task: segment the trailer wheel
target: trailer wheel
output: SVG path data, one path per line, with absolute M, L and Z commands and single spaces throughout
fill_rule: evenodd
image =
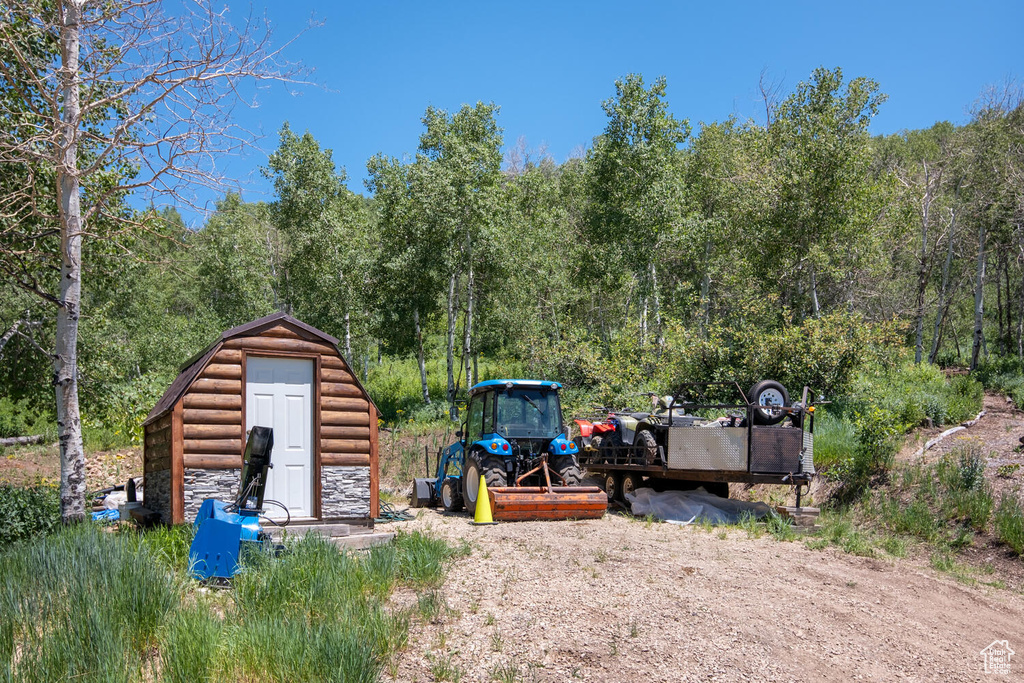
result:
M 582 481 L 582 474 L 579 466 L 574 457 L 570 455 L 552 457 L 551 465 L 554 470 L 563 480 L 565 486 L 579 486 Z
M 463 505 L 463 498 L 460 489 L 459 480 L 454 477 L 449 477 L 444 480 L 441 490 L 441 501 L 445 510 L 449 512 L 456 512 L 462 509 Z
M 656 464 L 658 459 L 658 445 L 655 437 L 647 428 L 636 432 L 634 443 L 634 447 L 636 460 L 640 465 L 647 466 Z
M 771 406 L 789 406 L 789 399 L 788 392 L 782 384 L 773 380 L 764 380 L 754 385 L 750 391 L 749 400 L 755 407 L 753 412 L 754 423 L 761 425 L 773 425 L 782 421 L 787 416 L 784 411 L 772 408 Z
M 642 478 L 640 474 L 632 472 L 623 474 L 621 486 L 621 501 L 628 503 L 627 494 L 634 494 L 636 489 L 640 488 L 642 485 Z
M 480 458 L 481 453 L 475 453 L 466 458 L 465 471 L 463 477 L 463 497 L 468 510 L 475 511 L 476 502 L 479 490 L 479 481 L 482 473 L 488 488 L 506 486 L 506 475 L 504 463 L 500 458 L 489 456 Z
M 609 501 L 615 501 L 620 500 L 621 481 L 619 475 L 614 472 L 609 472 L 604 476 L 603 488 Z

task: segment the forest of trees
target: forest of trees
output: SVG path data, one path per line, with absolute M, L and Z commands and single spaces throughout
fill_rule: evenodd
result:
M 690 121 L 671 107 L 665 80 L 630 74 L 609 86 L 606 126 L 583 153 L 560 163 L 523 140 L 505 146 L 497 104 L 480 102 L 454 111 L 427 108 L 420 137 L 403 159 L 378 155 L 367 161 L 366 193 L 349 191 L 346 174 L 312 135 L 281 126 L 279 145 L 262 172 L 273 182 L 274 201 L 250 203 L 228 193 L 201 229 L 189 230 L 174 209 L 132 211 L 123 192 L 110 194 L 83 244 L 79 368 L 85 423 L 134 428 L 186 359 L 229 327 L 281 309 L 335 336 L 357 373 L 369 378 L 391 359 L 417 360 L 420 389 L 408 404 L 438 406 L 439 414 L 490 366 L 546 373 L 577 387 L 593 383 L 586 359 L 614 359 L 623 365 L 671 363 L 673 350 L 743 334 L 768 336 L 817 324 L 841 330 L 888 322 L 919 360 L 972 367 L 990 355 L 1024 356 L 1024 112 L 1019 91 L 1009 86 L 982 94 L 965 125 L 939 122 L 930 128 L 874 137 L 868 127 L 886 98 L 877 82 L 821 67 L 786 96 L 765 89 L 763 120 Z M 24 216 L 0 211 L 0 395 L 31 411 L 52 413 L 55 317 L 44 299 L 60 286 L 59 237 L 42 222 L 27 231 Z M 0 194 L 53 179 L 5 161 Z M 31 291 L 21 270 L 26 252 L 32 254 Z M 131 217 L 105 231 L 105 216 Z M 115 165 L 104 168 L 107 175 L 129 172 Z

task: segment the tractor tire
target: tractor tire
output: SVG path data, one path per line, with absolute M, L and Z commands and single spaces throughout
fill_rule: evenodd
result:
M 454 477 L 449 477 L 444 480 L 441 489 L 440 498 L 444 509 L 448 512 L 457 512 L 461 510 L 463 506 L 463 497 L 458 479 Z
M 769 407 L 762 406 L 790 406 L 788 392 L 782 384 L 773 380 L 764 380 L 754 385 L 751 389 L 749 395 L 750 402 L 755 406 L 753 412 L 754 425 L 773 425 L 782 421 L 788 415 L 782 410 L 773 410 Z
M 628 499 L 626 498 L 627 494 L 634 494 L 636 489 L 642 487 L 642 477 L 639 473 L 629 472 L 622 475 L 620 490 L 620 500 L 628 505 L 629 503 Z
M 655 436 L 647 429 L 637 430 L 634 441 L 634 456 L 636 463 L 642 466 L 651 466 L 657 464 L 658 458 L 658 445 Z
M 562 455 L 551 458 L 550 466 L 563 480 L 565 486 L 579 486 L 582 482 L 582 473 L 576 458 L 571 455 Z
M 463 497 L 468 510 L 475 511 L 480 477 L 482 473 L 488 488 L 507 486 L 506 473 L 503 460 L 493 456 L 487 456 L 481 457 L 483 453 L 474 453 L 467 458 L 463 475 Z

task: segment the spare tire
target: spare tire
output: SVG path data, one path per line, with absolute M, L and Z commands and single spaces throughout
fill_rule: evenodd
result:
M 752 387 L 748 396 L 750 403 L 754 406 L 753 413 L 754 424 L 761 425 L 773 425 L 782 421 L 788 414 L 784 411 L 771 408 L 770 406 L 788 407 L 790 403 L 788 393 L 782 384 L 773 380 L 763 380 Z

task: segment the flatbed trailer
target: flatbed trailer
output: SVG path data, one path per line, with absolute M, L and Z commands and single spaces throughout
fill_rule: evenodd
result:
M 579 462 L 589 473 L 599 475 L 609 499 L 624 501 L 626 494 L 644 485 L 660 490 L 704 486 L 709 492 L 728 496 L 728 483 L 789 485 L 796 487 L 797 507 L 804 488 L 815 474 L 813 452 L 814 405 L 808 402 L 809 389 L 805 387 L 800 403 L 774 407 L 783 417 L 777 424 L 758 424 L 757 416 L 765 407 L 751 402 L 735 383 L 685 384 L 675 394 L 662 400 L 662 413 L 618 413 L 633 418 L 635 435 L 627 427 L 612 439 L 577 438 L 580 444 Z M 693 388 L 703 388 L 702 395 L 712 386 L 733 386 L 741 398 L 740 402 L 715 402 L 694 399 Z M 699 413 L 730 411 L 725 418 L 700 417 Z M 651 431 L 654 441 L 643 442 L 639 434 L 643 430 Z M 656 457 L 650 446 L 657 442 Z M 612 412 L 608 419 L 614 421 L 617 414 Z M 630 419 L 620 420 L 629 425 Z

